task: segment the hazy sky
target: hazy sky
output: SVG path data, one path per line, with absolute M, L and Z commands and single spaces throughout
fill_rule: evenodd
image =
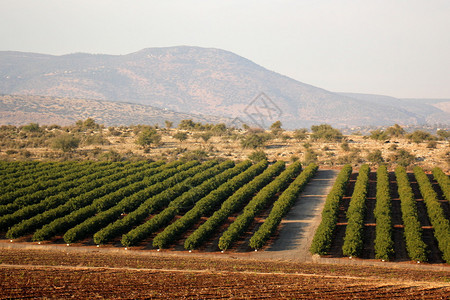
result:
M 269 69 L 303 82 L 333 91 L 371 93 L 402 97 L 450 98 L 450 0 L 380 0 L 374 1 L 304 0 L 240 0 L 163 0 L 158 1 L 144 0 L 0 0 L 0 50 L 35 52 L 60 55 L 77 52 L 116 54 L 126 54 L 150 47 L 160 47 L 186 45 L 221 48 L 245 57 Z

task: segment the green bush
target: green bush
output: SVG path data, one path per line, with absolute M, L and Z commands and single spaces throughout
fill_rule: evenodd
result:
M 443 259 L 448 263 L 450 263 L 450 222 L 446 217 L 442 208 L 438 200 L 438 197 L 431 184 L 427 176 L 424 172 L 420 167 L 414 167 L 414 173 L 417 181 L 428 212 L 428 216 L 430 220 L 434 230 L 434 235 L 438 243 L 439 248 L 443 254 Z
M 345 165 L 341 170 L 337 177 L 332 189 L 328 194 L 322 213 L 322 219 L 316 231 L 310 249 L 310 253 L 322 255 L 327 254 L 331 246 L 332 238 L 336 225 L 340 202 L 345 193 L 348 181 L 352 172 L 352 168 L 351 165 Z
M 377 171 L 376 201 L 374 213 L 376 220 L 376 235 L 374 243 L 375 251 L 375 257 L 384 260 L 389 260 L 392 256 L 394 252 L 394 244 L 392 238 L 391 204 L 390 190 L 389 185 L 389 174 L 385 165 L 381 165 Z
M 284 161 L 279 161 L 273 165 L 255 178 L 250 182 L 245 185 L 238 190 L 222 204 L 219 210 L 215 211 L 213 215 L 187 238 L 184 244 L 185 249 L 191 250 L 196 248 L 208 238 L 231 214 L 237 212 L 242 206 L 246 202 L 258 191 L 267 184 L 284 169 L 285 165 Z
M 405 170 L 403 166 L 398 166 L 395 170 L 396 180 L 397 178 L 398 192 L 400 197 L 403 222 L 404 226 L 404 232 L 406 243 L 407 252 L 411 260 L 416 261 L 427 261 L 427 247 L 422 238 L 422 229 L 418 217 L 414 195 Z
M 270 237 L 275 231 L 283 218 L 294 204 L 298 197 L 298 196 L 309 181 L 315 174 L 318 168 L 317 164 L 310 164 L 289 186 L 280 196 L 274 204 L 272 209 L 269 215 L 264 222 L 251 238 L 250 241 L 250 247 L 257 249 L 262 248 Z
M 293 177 L 296 177 L 301 170 L 301 165 L 298 161 L 292 164 L 273 181 L 259 191 L 245 207 L 243 211 L 221 236 L 218 245 L 221 250 L 227 250 L 248 227 L 253 221 L 256 215 L 267 205 L 273 201 L 276 194 L 284 190 L 292 180 Z
M 347 225 L 342 249 L 345 256 L 360 257 L 363 246 L 363 237 L 366 195 L 367 193 L 370 169 L 368 165 L 362 165 L 359 172 L 347 213 L 348 224 Z

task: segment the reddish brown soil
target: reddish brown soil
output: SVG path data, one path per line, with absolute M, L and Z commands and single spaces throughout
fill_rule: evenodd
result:
M 351 298 L 366 299 L 380 298 L 423 299 L 447 299 L 450 295 L 450 271 L 401 270 L 375 267 L 367 268 L 338 265 L 326 265 L 255 261 L 253 260 L 174 255 L 169 252 L 154 254 L 147 252 L 135 253 L 131 252 L 111 253 L 101 251 L 93 252 L 39 250 L 2 249 L 0 256 L 1 261 L 0 270 L 0 290 L 1 298 L 106 298 L 122 299 L 143 298 L 193 298 L 212 299 L 223 298 L 254 299 L 258 298 L 345 299 Z

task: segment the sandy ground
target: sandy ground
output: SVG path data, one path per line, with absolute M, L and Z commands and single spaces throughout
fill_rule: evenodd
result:
M 277 237 L 273 244 L 254 256 L 258 257 L 270 259 L 297 261 L 301 262 L 312 261 L 312 256 L 309 251 L 313 236 L 321 220 L 321 214 L 327 195 L 332 187 L 338 172 L 337 170 L 318 170 L 317 174 L 308 184 L 293 207 L 283 220 L 281 224 L 281 228 Z

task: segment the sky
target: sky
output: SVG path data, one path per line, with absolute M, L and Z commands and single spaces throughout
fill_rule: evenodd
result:
M 151 0 L 0 0 L 0 51 L 16 51 L 33 52 L 57 55 L 79 52 L 109 54 L 127 54 L 151 47 L 166 47 L 184 45 L 224 49 L 244 57 L 268 69 L 305 83 L 336 92 L 352 92 L 387 95 L 402 98 L 450 98 L 450 0 L 379 0 L 375 1 L 341 0 L 166 0 L 155 1 Z

